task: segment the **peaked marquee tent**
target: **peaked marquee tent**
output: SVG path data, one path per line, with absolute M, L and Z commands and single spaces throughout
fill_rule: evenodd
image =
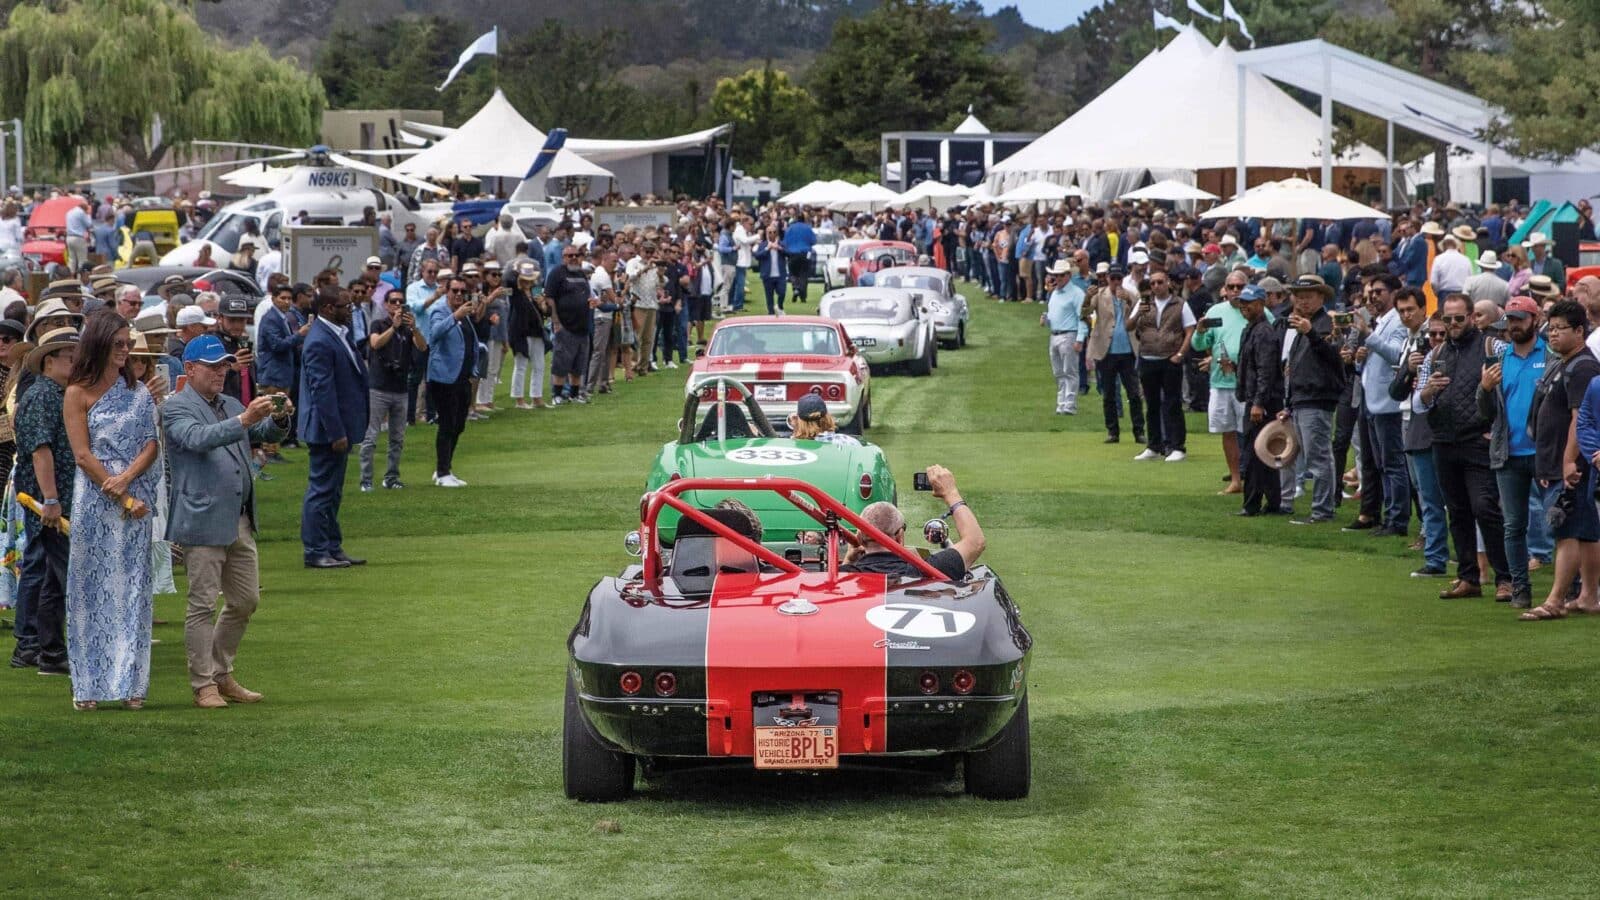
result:
M 998 193 L 1029 180 L 1042 178 L 1064 184 L 1076 181 L 1090 198 L 1111 199 L 1137 187 L 1146 176 L 1194 184 L 1199 170 L 1233 170 L 1239 158 L 1239 85 L 1245 86 L 1245 161 L 1248 168 L 1308 171 L 1321 167 L 1321 120 L 1261 74 L 1239 65 L 1238 54 L 1226 42 L 1215 47 L 1193 27 L 1181 31 L 1164 47 L 1150 53 L 1119 80 L 1069 118 L 992 169 L 990 187 Z M 1335 166 L 1383 170 L 1384 154 L 1360 143 L 1336 158 Z M 1191 126 L 1175 132 L 1171 112 L 1179 110 Z

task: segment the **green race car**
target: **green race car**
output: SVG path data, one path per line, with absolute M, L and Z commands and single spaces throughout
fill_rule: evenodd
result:
M 896 486 L 882 449 L 873 444 L 792 439 L 777 436 L 749 389 L 739 381 L 725 376 L 706 381 L 686 398 L 677 440 L 664 444 L 648 476 L 646 491 L 652 491 L 677 478 L 733 477 L 746 478 L 774 475 L 797 478 L 820 488 L 857 513 L 877 500 L 897 501 Z M 738 498 L 751 504 L 763 522 L 765 543 L 793 543 L 799 532 L 818 530 L 818 523 L 788 501 L 770 492 L 742 493 Z M 684 495 L 685 501 L 706 510 L 732 494 L 699 491 Z M 661 541 L 671 542 L 676 534 L 678 514 L 664 509 L 657 522 Z

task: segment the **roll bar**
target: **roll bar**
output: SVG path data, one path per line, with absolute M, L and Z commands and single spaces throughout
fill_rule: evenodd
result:
M 776 433 L 764 413 L 754 399 L 753 393 L 745 384 L 729 376 L 719 375 L 707 379 L 694 386 L 686 398 L 680 424 L 679 442 L 681 446 L 693 442 L 696 434 L 695 419 L 700 403 L 700 393 L 709 388 L 716 387 L 716 395 L 713 402 L 717 402 L 718 430 L 717 440 L 726 440 L 726 415 L 724 403 L 729 399 L 728 388 L 736 389 L 744 405 L 749 420 L 763 437 L 775 437 Z
M 737 532 L 681 499 L 679 495 L 687 491 L 749 492 L 766 491 L 777 494 L 820 523 L 827 531 L 828 583 L 838 581 L 841 543 L 860 544 L 860 534 L 884 547 L 931 579 L 946 580 L 946 576 L 917 554 L 867 522 L 835 499 L 809 483 L 797 479 L 770 475 L 756 478 L 688 478 L 673 480 L 645 496 L 641 502 L 641 521 L 640 534 L 644 548 L 643 577 L 652 590 L 658 585 L 663 566 L 656 525 L 662 506 L 669 507 L 759 559 L 786 573 L 800 573 L 800 567 L 769 549 Z M 841 521 L 856 529 L 856 535 L 840 527 Z M 800 502 L 802 495 L 810 504 Z

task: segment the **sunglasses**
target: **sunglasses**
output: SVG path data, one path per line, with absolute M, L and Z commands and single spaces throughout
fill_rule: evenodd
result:
M 1469 316 L 1464 314 L 1460 314 L 1456 315 L 1444 315 L 1440 317 L 1442 321 L 1448 324 L 1452 324 L 1464 322 L 1468 320 Z
M 1430 331 L 1427 336 L 1432 340 L 1443 340 L 1445 337 L 1445 333 L 1441 331 Z
M 400 300 L 396 299 L 385 299 L 385 306 L 398 306 L 402 305 Z
M 467 291 L 464 289 L 449 289 L 448 293 L 452 295 L 464 295 Z

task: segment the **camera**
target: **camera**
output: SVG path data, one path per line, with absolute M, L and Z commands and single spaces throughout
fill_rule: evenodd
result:
M 918 471 L 913 474 L 913 483 L 915 491 L 928 492 L 932 490 L 931 485 L 926 471 Z
M 273 393 L 271 397 L 273 404 L 274 413 L 281 413 L 285 410 L 288 399 L 287 395 L 282 393 Z

